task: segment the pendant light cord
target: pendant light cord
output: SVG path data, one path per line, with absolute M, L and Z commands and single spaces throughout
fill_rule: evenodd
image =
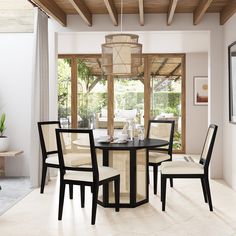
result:
M 123 0 L 121 0 L 121 33 L 123 30 Z

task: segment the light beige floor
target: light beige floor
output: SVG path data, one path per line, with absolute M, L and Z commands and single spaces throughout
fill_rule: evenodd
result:
M 207 204 L 204 203 L 200 183 L 198 180 L 184 180 L 179 179 L 174 181 L 174 188 L 170 189 L 169 184 L 167 190 L 167 201 L 166 212 L 161 211 L 160 197 L 159 192 L 157 196 L 153 196 L 152 186 L 150 186 L 150 203 L 144 205 L 133 209 L 122 209 L 118 214 L 112 209 L 108 209 L 98 206 L 97 219 L 95 226 L 90 225 L 91 209 L 91 199 L 90 188 L 86 192 L 86 208 L 82 209 L 80 207 L 79 189 L 76 186 L 74 194 L 74 200 L 69 200 L 68 193 L 65 198 L 65 205 L 63 219 L 60 223 L 57 219 L 58 199 L 58 181 L 53 180 L 45 187 L 45 194 L 39 194 L 39 189 L 35 190 L 0 217 L 0 236 L 52 236 L 61 235 L 68 236 L 79 235 L 88 236 L 92 235 L 99 236 L 137 236 L 146 235 L 151 236 L 155 235 L 162 236 L 192 236 L 208 235 L 221 236 L 236 235 L 236 192 L 227 187 L 223 181 L 211 181 L 212 192 L 214 208 L 214 212 L 210 212 Z

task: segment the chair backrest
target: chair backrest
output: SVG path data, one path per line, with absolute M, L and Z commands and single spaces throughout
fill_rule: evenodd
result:
M 148 138 L 157 139 L 161 139 L 165 140 L 169 142 L 169 145 L 165 147 L 161 148 L 158 148 L 158 150 L 166 150 L 170 153 L 168 154 L 172 154 L 173 140 L 174 133 L 174 129 L 175 121 L 171 120 L 149 120 L 148 127 L 147 136 Z
M 57 152 L 57 147 L 56 140 L 55 129 L 60 128 L 60 122 L 58 121 L 45 121 L 41 122 L 38 122 L 38 128 L 40 140 L 41 147 L 43 155 L 43 159 L 44 157 L 46 159 L 48 154 L 58 153 Z
M 58 152 L 59 160 L 59 165 L 61 177 L 65 174 L 67 170 L 82 171 L 88 171 L 93 172 L 93 180 L 94 182 L 99 180 L 99 176 L 97 160 L 94 142 L 93 131 L 90 129 L 56 129 L 56 136 Z M 93 165 L 81 165 L 75 166 L 66 161 L 67 156 L 71 156 L 71 153 L 78 161 L 82 163 L 85 155 L 87 159 L 91 159 L 88 161 Z
M 212 153 L 215 140 L 217 132 L 218 126 L 213 124 L 211 124 L 208 129 L 204 144 L 200 158 L 200 159 L 199 163 L 203 165 L 204 165 L 205 170 L 208 170 L 209 165 L 211 158 Z

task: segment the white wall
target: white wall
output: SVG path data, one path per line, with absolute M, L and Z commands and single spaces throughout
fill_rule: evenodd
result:
M 205 138 L 208 124 L 208 106 L 198 106 L 194 105 L 194 86 L 193 84 L 194 80 L 194 76 L 208 76 L 208 53 L 187 53 L 186 56 L 186 153 L 193 154 L 199 154 L 201 153 Z
M 29 33 L 25 34 L 21 33 L 12 33 L 8 34 L 0 34 L 0 108 L 1 108 L 0 112 L 6 112 L 6 122 L 7 128 L 6 133 L 10 140 L 10 149 L 15 150 L 23 150 L 24 154 L 16 158 L 6 158 L 6 162 L 5 167 L 6 171 L 6 175 L 15 176 L 28 176 L 29 174 L 30 141 L 30 119 L 31 111 L 30 107 L 31 91 L 32 64 L 33 52 L 33 34 Z
M 123 31 L 144 32 L 148 35 L 147 31 L 170 32 L 176 31 L 178 32 L 182 31 L 186 32 L 199 31 L 207 31 L 210 35 L 210 42 L 206 43 L 209 45 L 204 45 L 208 50 L 208 60 L 209 94 L 208 119 L 208 123 L 214 123 L 219 125 L 218 133 L 215 147 L 213 153 L 214 157 L 211 163 L 211 177 L 216 178 L 222 178 L 222 126 L 221 128 L 222 120 L 222 69 L 222 39 L 223 35 L 222 33 L 223 27 L 219 25 L 219 14 L 206 14 L 201 22 L 196 26 L 193 25 L 192 14 L 176 14 L 172 26 L 166 26 L 166 14 L 147 14 L 145 17 L 145 26 L 139 26 L 138 15 L 125 15 L 123 18 Z M 51 55 L 50 64 L 50 68 L 54 68 L 50 72 L 50 76 L 55 82 L 56 74 L 56 53 L 58 49 L 56 42 L 57 32 L 119 32 L 120 28 L 112 25 L 108 15 L 93 15 L 93 26 L 89 27 L 83 22 L 79 16 L 75 15 L 72 15 L 68 17 L 68 26 L 65 28 L 61 27 L 58 23 L 51 21 L 49 26 L 51 47 L 55 50 Z M 158 48 L 166 45 L 171 48 L 171 39 L 168 44 L 160 43 L 164 41 L 157 39 L 155 43 Z M 190 40 L 181 42 L 183 46 L 187 45 Z M 79 45 L 75 37 L 73 44 Z M 202 43 L 194 40 L 194 44 L 198 45 Z M 55 96 L 52 100 L 55 101 Z M 89 47 L 92 45 L 88 43 Z
M 236 13 L 224 26 L 224 52 L 223 56 L 224 60 L 223 63 L 224 67 L 223 82 L 223 142 L 223 174 L 224 178 L 229 185 L 234 189 L 236 189 L 236 125 L 229 123 L 229 110 L 228 77 L 228 47 L 232 42 L 236 41 L 236 32 L 235 28 L 236 22 Z
M 143 31 L 129 31 L 129 33 L 134 33 L 139 35 L 139 43 L 143 44 L 142 49 L 143 53 L 172 53 L 203 52 L 207 52 L 209 49 L 209 43 L 210 37 L 208 31 L 151 31 L 147 32 Z M 58 33 L 58 54 L 86 54 L 101 53 L 101 46 L 105 41 L 105 37 L 109 32 L 66 32 Z

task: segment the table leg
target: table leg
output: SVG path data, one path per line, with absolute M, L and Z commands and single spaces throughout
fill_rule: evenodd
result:
M 107 206 L 109 202 L 109 184 L 104 184 L 103 187 L 103 202 L 104 206 Z M 103 166 L 109 166 L 109 150 L 103 150 Z
M 136 158 L 136 150 L 130 150 L 130 203 L 131 207 L 135 207 L 136 203 L 136 193 L 137 185 L 136 187 L 137 182 L 137 178 L 136 173 L 137 175 Z
M 5 162 L 4 157 L 0 157 L 0 176 L 5 176 Z
M 149 164 L 148 166 L 149 160 L 149 153 L 147 149 L 146 151 L 146 190 L 147 202 L 149 202 L 149 179 L 150 181 L 149 177 L 150 179 L 149 170 Z

